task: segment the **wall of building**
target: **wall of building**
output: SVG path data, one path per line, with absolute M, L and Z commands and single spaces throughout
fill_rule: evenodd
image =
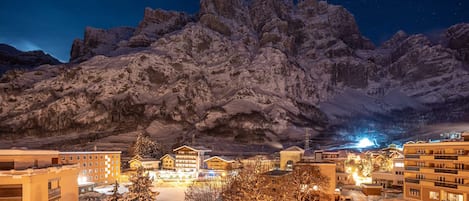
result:
M 218 170 L 230 170 L 232 169 L 231 164 L 223 160 L 217 158 L 213 158 L 207 161 L 206 160 L 207 168 L 207 169 Z
M 57 197 L 61 200 L 74 201 L 78 201 L 78 187 L 77 182 L 78 170 L 76 166 L 72 165 L 73 166 L 54 167 L 39 169 L 32 169 L 20 171 L 8 171 L 0 172 L 0 187 L 8 185 L 21 185 L 22 191 L 22 201 L 48 201 L 50 197 L 49 196 Z M 49 182 L 51 182 L 51 189 L 49 189 Z
M 175 168 L 175 160 L 169 157 L 164 157 L 161 162 L 162 162 L 162 169 L 174 170 Z
M 79 168 L 79 174 L 78 178 L 80 183 L 86 182 L 103 183 L 113 183 L 119 179 L 121 173 L 120 166 L 121 165 L 120 152 L 61 152 L 59 158 L 62 164 L 77 164 Z
M 464 201 L 468 201 L 469 183 L 469 142 L 443 142 L 439 143 L 404 144 L 404 151 L 405 158 L 404 162 L 405 166 L 404 178 L 405 176 L 404 189 L 404 194 L 405 198 L 412 198 L 420 200 L 431 200 L 430 195 L 438 194 L 440 200 L 447 200 L 451 194 L 459 194 Z M 436 189 L 440 189 L 437 193 Z
M 280 151 L 280 168 L 281 170 L 285 170 L 287 169 L 287 165 L 288 161 L 292 161 L 292 164 L 294 164 L 302 159 L 304 152 L 300 151 L 287 151 L 283 150 L 285 151 Z
M 47 167 L 52 165 L 54 159 L 55 164 L 57 164 L 58 156 L 59 151 L 39 150 L 0 150 L 0 163 L 14 162 L 14 169 L 20 170 L 21 169 L 25 169 L 33 167 Z M 3 169 L 5 168 L 0 168 Z

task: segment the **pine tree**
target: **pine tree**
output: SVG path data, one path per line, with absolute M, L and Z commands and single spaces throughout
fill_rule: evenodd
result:
M 148 175 L 148 173 L 144 173 L 144 169 L 141 167 L 139 167 L 136 174 L 131 177 L 130 180 L 132 184 L 129 188 L 129 192 L 125 194 L 123 201 L 155 201 L 158 194 L 157 192 L 152 192 L 151 189 L 152 185 L 152 181 Z
M 133 154 L 134 156 L 139 155 L 143 157 L 144 156 L 148 156 L 155 157 L 157 158 L 161 156 L 161 146 L 157 143 L 154 141 L 149 138 L 151 137 L 146 136 L 141 133 L 137 135 L 137 138 L 135 143 L 133 146 Z

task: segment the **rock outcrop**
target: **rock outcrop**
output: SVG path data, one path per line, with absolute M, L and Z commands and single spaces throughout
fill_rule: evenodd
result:
M 464 23 L 448 29 L 446 43 L 434 44 L 423 35 L 408 35 L 400 31 L 389 41 L 378 48 L 361 35 L 352 15 L 342 7 L 328 4 L 324 1 L 308 0 L 301 1 L 296 5 L 289 1 L 263 0 L 244 1 L 240 0 L 202 0 L 200 14 L 195 16 L 174 12 L 146 9 L 144 18 L 137 28 L 119 28 L 107 30 L 86 28 L 84 41 L 76 40 L 72 48 L 72 61 L 79 62 L 66 68 L 42 68 L 35 71 L 8 75 L 0 86 L 0 134 L 6 141 L 1 144 L 8 146 L 16 139 L 24 139 L 28 136 L 55 136 L 39 142 L 32 137 L 22 141 L 18 146 L 29 143 L 39 146 L 73 143 L 83 147 L 98 143 L 110 146 L 131 141 L 136 131 L 146 132 L 155 139 L 171 145 L 185 143 L 193 140 L 215 146 L 221 150 L 230 150 L 223 143 L 233 144 L 231 149 L 253 145 L 267 145 L 274 147 L 302 142 L 305 127 L 312 129 L 313 136 L 320 134 L 331 125 L 342 123 L 344 119 L 362 116 L 385 115 L 406 109 L 421 111 L 446 102 L 464 100 L 469 97 L 466 46 L 458 43 L 468 38 Z
M 24 52 L 20 51 L 13 47 L 5 44 L 0 44 L 0 75 L 9 70 L 16 69 L 29 69 L 45 64 L 49 64 L 54 65 L 62 63 L 55 58 L 48 54 L 46 54 L 42 51 L 30 51 Z

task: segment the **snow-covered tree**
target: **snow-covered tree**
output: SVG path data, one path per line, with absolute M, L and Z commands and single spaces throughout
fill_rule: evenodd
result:
M 262 176 L 262 167 L 260 161 L 258 161 L 253 168 L 245 168 L 241 170 L 233 177 L 228 182 L 227 186 L 224 190 L 222 194 L 223 200 L 238 201 L 272 201 L 276 200 L 275 197 L 265 193 L 265 190 L 267 182 L 266 177 Z
M 143 168 L 139 167 L 137 170 L 136 174 L 131 176 L 130 180 L 132 184 L 129 188 L 129 192 L 124 194 L 124 198 L 121 200 L 126 201 L 155 201 L 158 194 L 157 192 L 153 192 L 151 188 L 152 188 L 152 181 L 148 175 L 148 173 L 145 173 Z
M 315 166 L 305 165 L 300 166 L 296 166 L 293 171 L 289 178 L 287 183 L 282 185 L 286 185 L 287 187 L 285 190 L 292 193 L 296 200 L 301 201 L 314 200 L 318 198 L 327 198 L 324 200 L 328 200 L 328 196 L 324 193 L 329 186 L 330 177 L 326 176 L 321 173 L 319 167 Z
M 158 158 L 161 156 L 161 147 L 158 143 L 154 141 L 148 136 L 144 136 L 141 132 L 137 137 L 136 141 L 132 148 L 134 148 L 132 152 L 134 156 L 138 155 L 143 156 L 149 156 L 153 157 Z
M 226 181 L 224 180 L 211 180 L 213 181 L 199 182 L 195 182 L 193 183 L 186 189 L 185 194 L 185 201 L 221 201 L 222 199 L 221 194 L 226 186 Z

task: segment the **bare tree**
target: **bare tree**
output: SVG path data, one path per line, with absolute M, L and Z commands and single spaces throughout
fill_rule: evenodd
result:
M 225 188 L 227 183 L 226 180 L 220 180 L 216 179 L 218 180 L 213 180 L 201 182 L 194 182 L 186 189 L 185 194 L 185 200 L 188 201 L 220 201 L 222 200 L 221 196 L 223 191 Z
M 307 165 L 302 165 L 300 166 L 295 166 L 295 167 L 286 184 L 285 185 L 289 187 L 285 190 L 288 192 L 291 192 L 295 198 L 295 200 L 301 201 L 305 201 L 316 200 L 316 198 L 320 198 L 326 196 L 325 192 L 329 187 L 330 178 L 325 175 L 321 174 L 319 167 L 315 166 Z
M 277 199 L 266 192 L 267 185 L 268 183 L 266 177 L 261 174 L 263 173 L 262 168 L 261 161 L 257 161 L 253 168 L 242 169 L 233 177 L 229 180 L 227 184 L 227 188 L 222 193 L 223 200 L 238 201 L 273 201 Z

